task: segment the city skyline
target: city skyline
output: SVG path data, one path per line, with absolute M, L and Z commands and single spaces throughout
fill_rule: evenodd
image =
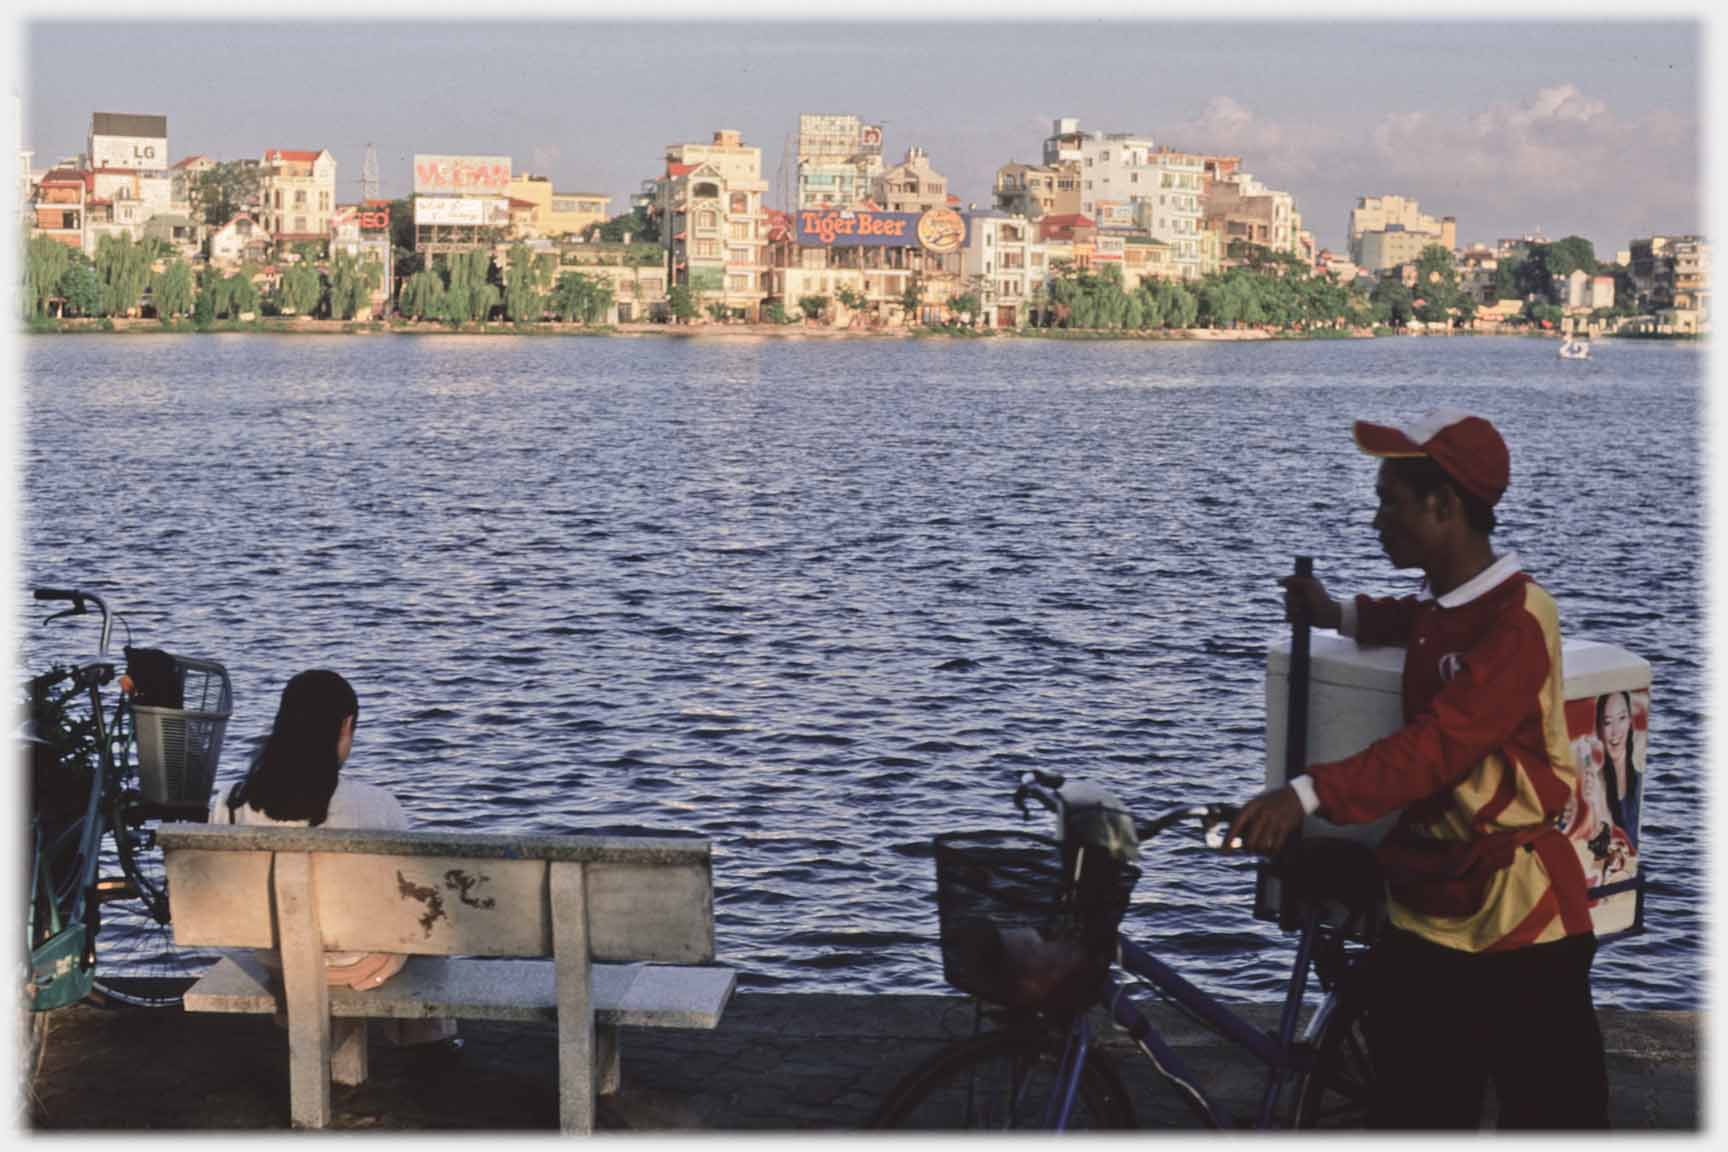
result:
M 661 173 L 664 148 L 732 127 L 759 149 L 778 205 L 782 157 L 802 112 L 846 112 L 883 125 L 887 163 L 921 146 L 963 202 L 989 207 L 993 172 L 1008 161 L 1036 162 L 1054 118 L 1075 115 L 1086 130 L 1141 133 L 1175 149 L 1236 155 L 1264 184 L 1289 192 L 1319 245 L 1341 251 L 1348 212 L 1361 195 L 1409 195 L 1428 213 L 1456 217 L 1460 243 L 1533 233 L 1585 235 L 1607 257 L 1640 234 L 1704 232 L 1701 22 L 1690 20 L 1594 25 L 1543 20 L 1504 22 L 1191 23 L 1111 19 L 1065 24 L 963 20 L 933 23 L 580 21 L 403 22 L 46 21 L 21 24 L 23 141 L 39 169 L 81 150 L 94 111 L 167 115 L 172 161 L 200 152 L 220 160 L 259 156 L 265 148 L 329 149 L 338 161 L 338 198 L 358 201 L 366 144 L 377 145 L 383 196 L 407 196 L 414 153 L 510 155 L 515 171 L 549 175 L 560 192 L 603 192 L 620 213 L 643 180 Z M 260 60 L 313 61 L 292 83 L 258 83 Z

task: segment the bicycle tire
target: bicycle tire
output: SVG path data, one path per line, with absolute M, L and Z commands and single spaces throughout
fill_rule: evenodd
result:
M 154 823 L 128 821 L 123 808 L 109 826 L 114 846 L 103 853 L 104 877 L 99 883 L 100 902 L 96 906 L 96 964 L 92 992 L 101 1002 L 133 1008 L 174 1010 L 183 1006 L 184 992 L 216 957 L 200 950 L 178 946 L 173 939 L 164 861 L 161 849 L 156 844 Z
M 1045 1107 L 1051 1095 L 1065 1037 L 1028 1030 L 1006 1030 L 982 1034 L 948 1045 L 900 1081 L 890 1092 L 869 1125 L 873 1129 L 938 1130 L 1043 1129 Z M 1131 1102 L 1111 1061 L 1095 1044 L 1088 1051 L 1075 1104 L 1065 1130 L 1118 1130 L 1136 1127 Z
M 1332 1015 L 1325 1023 L 1315 1041 L 1315 1063 L 1298 1084 L 1293 1127 L 1301 1129 L 1328 1128 L 1365 1129 L 1374 1091 L 1374 1075 L 1367 1042 L 1365 999 L 1360 991 L 1342 996 Z

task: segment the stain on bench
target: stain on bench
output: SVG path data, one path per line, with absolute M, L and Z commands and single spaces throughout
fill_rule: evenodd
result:
M 426 938 L 430 938 L 433 926 L 440 919 L 447 919 L 443 898 L 436 888 L 422 886 L 412 883 L 399 870 L 396 874 L 399 894 L 404 898 L 416 900 L 426 904 L 426 911 L 418 920 L 425 933 Z

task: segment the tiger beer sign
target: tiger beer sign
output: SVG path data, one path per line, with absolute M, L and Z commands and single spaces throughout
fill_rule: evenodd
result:
M 957 251 L 966 242 L 966 218 L 951 209 L 939 208 L 920 213 L 889 212 L 876 210 L 823 208 L 797 211 L 794 215 L 797 243 L 817 247 L 922 247 L 939 255 Z

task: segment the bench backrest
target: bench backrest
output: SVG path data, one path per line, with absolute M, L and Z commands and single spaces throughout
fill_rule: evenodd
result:
M 443 955 L 550 956 L 559 916 L 580 907 L 591 958 L 608 962 L 707 963 L 714 959 L 710 844 L 701 838 L 612 836 L 505 836 L 485 834 L 188 825 L 161 828 L 158 838 L 165 851 L 174 935 L 180 945 L 277 948 L 281 893 L 309 891 L 312 916 L 325 951 L 363 951 Z M 280 883 L 291 868 L 296 877 L 292 888 Z

